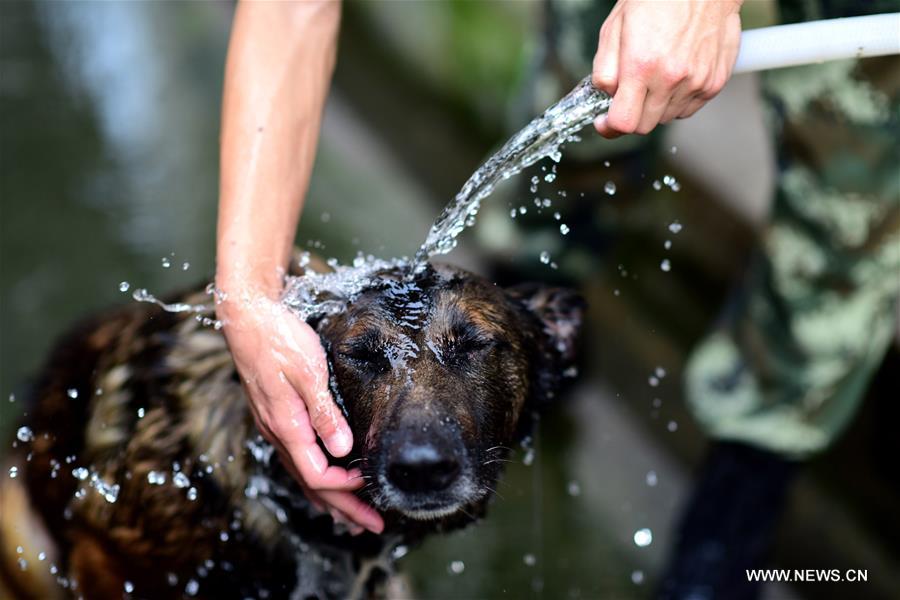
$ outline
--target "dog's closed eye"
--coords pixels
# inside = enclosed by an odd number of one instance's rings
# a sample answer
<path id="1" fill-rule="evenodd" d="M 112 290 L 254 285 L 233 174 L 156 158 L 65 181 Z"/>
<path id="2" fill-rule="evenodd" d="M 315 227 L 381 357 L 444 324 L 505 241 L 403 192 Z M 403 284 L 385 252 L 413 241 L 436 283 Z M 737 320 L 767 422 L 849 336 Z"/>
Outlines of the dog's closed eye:
<path id="1" fill-rule="evenodd" d="M 470 323 L 460 323 L 454 325 L 451 330 L 437 340 L 437 344 L 431 346 L 440 361 L 446 364 L 465 363 L 477 358 L 497 346 L 497 341 Z"/>
<path id="2" fill-rule="evenodd" d="M 345 359 L 352 363 L 359 369 L 373 373 L 380 373 L 389 369 L 390 365 L 385 350 L 385 343 L 376 332 L 370 332 L 346 342 L 338 348 L 338 354 Z"/>

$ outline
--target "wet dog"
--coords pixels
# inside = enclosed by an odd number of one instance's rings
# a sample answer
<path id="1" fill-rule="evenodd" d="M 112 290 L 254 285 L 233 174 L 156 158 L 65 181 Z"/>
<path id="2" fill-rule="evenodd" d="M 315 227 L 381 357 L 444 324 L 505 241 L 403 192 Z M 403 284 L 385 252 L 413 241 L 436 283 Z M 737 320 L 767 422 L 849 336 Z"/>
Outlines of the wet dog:
<path id="1" fill-rule="evenodd" d="M 359 492 L 385 515 L 386 533 L 352 536 L 310 504 L 256 431 L 223 335 L 188 315 L 169 313 L 149 304 L 133 304 L 84 324 L 59 343 L 43 374 L 28 421 L 17 433 L 17 449 L 0 492 L 0 588 L 12 597 L 159 598 L 190 596 L 214 598 L 348 598 L 382 596 L 392 572 L 391 551 L 399 544 L 413 544 L 427 534 L 461 527 L 483 515 L 509 448 L 526 432 L 533 413 L 556 394 L 572 358 L 583 304 L 571 291 L 534 285 L 503 289 L 475 275 L 448 266 L 430 266 L 412 279 L 400 270 L 386 271 L 342 312 L 313 321 L 329 357 L 332 390 L 354 431 L 355 449 L 345 462 L 360 465 L 368 484 Z M 199 292 L 181 299 L 196 304 L 209 299 Z"/>

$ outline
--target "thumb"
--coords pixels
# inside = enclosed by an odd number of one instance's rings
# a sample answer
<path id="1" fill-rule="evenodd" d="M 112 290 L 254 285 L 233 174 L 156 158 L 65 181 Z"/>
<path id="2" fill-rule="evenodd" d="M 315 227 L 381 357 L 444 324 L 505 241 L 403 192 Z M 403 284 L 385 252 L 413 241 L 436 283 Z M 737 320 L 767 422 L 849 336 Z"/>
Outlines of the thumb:
<path id="1" fill-rule="evenodd" d="M 337 457 L 345 456 L 352 449 L 353 437 L 350 428 L 340 409 L 333 399 L 328 387 L 329 377 L 328 366 L 324 350 L 316 332 L 303 323 L 299 336 L 302 341 L 298 352 L 300 356 L 300 368 L 284 371 L 289 383 L 297 392 L 306 406 L 312 426 L 331 455 Z"/>
<path id="2" fill-rule="evenodd" d="M 595 87 L 613 96 L 617 91 L 619 74 L 619 54 L 622 22 L 621 18 L 614 14 L 609 17 L 600 31 L 597 51 L 593 60 L 592 73 L 592 83 Z"/>

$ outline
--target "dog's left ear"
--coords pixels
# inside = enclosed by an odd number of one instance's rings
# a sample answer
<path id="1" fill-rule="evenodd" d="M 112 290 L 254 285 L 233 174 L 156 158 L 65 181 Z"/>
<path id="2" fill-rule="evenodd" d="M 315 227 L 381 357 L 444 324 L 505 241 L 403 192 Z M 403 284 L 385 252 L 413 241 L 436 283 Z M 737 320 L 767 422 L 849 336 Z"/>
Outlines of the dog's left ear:
<path id="1" fill-rule="evenodd" d="M 563 365 L 574 361 L 577 336 L 581 327 L 586 304 L 583 298 L 574 291 L 566 288 L 549 287 L 541 284 L 528 283 L 506 289 L 508 295 L 537 317 L 549 342 L 549 346 L 557 355 Z"/>

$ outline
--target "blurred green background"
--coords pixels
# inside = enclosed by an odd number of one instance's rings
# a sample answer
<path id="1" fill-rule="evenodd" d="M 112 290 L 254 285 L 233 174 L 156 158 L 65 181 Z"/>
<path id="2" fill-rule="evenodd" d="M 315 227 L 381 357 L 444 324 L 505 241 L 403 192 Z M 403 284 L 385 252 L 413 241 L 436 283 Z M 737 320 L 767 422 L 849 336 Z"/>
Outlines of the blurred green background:
<path id="1" fill-rule="evenodd" d="M 535 462 L 526 466 L 519 451 L 486 521 L 459 534 L 433 539 L 401 560 L 418 598 L 648 598 L 671 537 L 672 522 L 690 487 L 690 472 L 705 444 L 680 401 L 679 373 L 688 350 L 710 324 L 743 266 L 764 208 L 738 210 L 726 200 L 742 193 L 758 202 L 766 196 L 767 153 L 760 142 L 754 166 L 738 184 L 697 153 L 706 168 L 692 171 L 678 161 L 702 135 L 700 130 L 680 134 L 686 150 L 647 165 L 624 160 L 587 178 L 561 164 L 557 181 L 540 186 L 573 231 L 564 238 L 548 211 L 511 221 L 510 209 L 533 204 L 523 177 L 502 187 L 449 260 L 509 281 L 525 277 L 578 285 L 591 303 L 579 383 L 568 399 L 544 419 L 535 440 Z M 232 7 L 229 3 L 39 3 L 0 2 L 0 429 L 5 437 L 26 409 L 27 385 L 57 336 L 84 314 L 131 299 L 117 290 L 121 281 L 159 293 L 212 278 L 217 188 L 217 134 L 223 67 Z M 535 111 L 526 99 L 540 45 L 541 3 L 523 2 L 349 2 L 345 5 L 337 70 L 298 243 L 346 261 L 359 251 L 387 257 L 413 254 L 435 216 L 487 154 Z M 879 576 L 869 585 L 852 588 L 860 598 L 886 597 L 897 583 L 899 526 L 896 521 L 897 479 L 883 458 L 897 455 L 888 423 L 896 423 L 897 357 L 893 351 L 852 431 L 802 479 L 782 528 L 776 563 L 790 568 L 868 568 Z M 767 589 L 771 598 L 842 598 L 848 589 L 809 587 Z M 760 26 L 772 18 L 771 2 L 748 3 L 747 21 Z M 669 173 L 677 177 L 682 190 L 652 190 L 651 182 Z M 739 153 L 753 152 L 712 127 L 712 139 Z M 632 534 L 645 526 L 654 532 L 650 546 L 636 547 Z M 536 258 L 549 249 L 561 268 L 554 271 Z M 617 183 L 616 196 L 603 195 L 597 181 Z M 659 366 L 668 374 L 657 386 L 647 382 Z M 747 119 L 749 132 L 764 140 L 758 120 Z M 666 228 L 677 219 L 685 229 L 674 239 Z M 734 90 L 753 90 L 751 78 L 733 84 Z M 671 259 L 672 272 L 660 270 L 661 259 Z M 736 91 L 737 110 L 749 112 Z"/>

